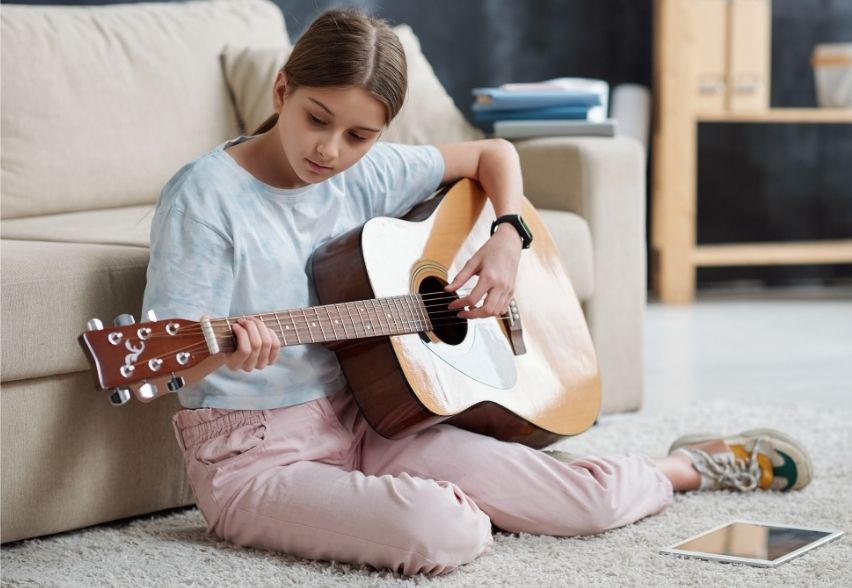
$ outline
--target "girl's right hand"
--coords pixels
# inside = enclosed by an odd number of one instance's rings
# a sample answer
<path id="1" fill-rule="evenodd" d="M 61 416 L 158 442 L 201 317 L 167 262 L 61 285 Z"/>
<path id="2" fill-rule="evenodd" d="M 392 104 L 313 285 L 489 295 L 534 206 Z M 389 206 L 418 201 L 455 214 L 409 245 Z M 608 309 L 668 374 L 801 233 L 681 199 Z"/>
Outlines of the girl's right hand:
<path id="1" fill-rule="evenodd" d="M 231 325 L 236 339 L 237 346 L 234 352 L 226 354 L 225 364 L 232 371 L 242 370 L 248 372 L 257 369 L 262 369 L 277 360 L 281 345 L 278 336 L 258 319 L 250 317 L 240 319 Z M 200 320 L 210 319 L 209 315 L 203 315 Z"/>

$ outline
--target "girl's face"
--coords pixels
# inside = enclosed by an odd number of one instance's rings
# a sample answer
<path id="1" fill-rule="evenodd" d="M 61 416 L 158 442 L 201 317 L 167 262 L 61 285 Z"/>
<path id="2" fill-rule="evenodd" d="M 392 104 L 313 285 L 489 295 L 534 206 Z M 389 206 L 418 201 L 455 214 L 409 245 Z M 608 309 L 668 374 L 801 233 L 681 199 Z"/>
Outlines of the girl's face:
<path id="1" fill-rule="evenodd" d="M 285 156 L 293 173 L 292 179 L 296 187 L 320 182 L 351 167 L 363 156 L 377 140 L 386 122 L 386 108 L 378 99 L 360 87 L 322 88 L 301 86 L 286 93 L 286 76 L 282 71 L 275 80 L 274 105 L 280 117 L 275 129 Z"/>

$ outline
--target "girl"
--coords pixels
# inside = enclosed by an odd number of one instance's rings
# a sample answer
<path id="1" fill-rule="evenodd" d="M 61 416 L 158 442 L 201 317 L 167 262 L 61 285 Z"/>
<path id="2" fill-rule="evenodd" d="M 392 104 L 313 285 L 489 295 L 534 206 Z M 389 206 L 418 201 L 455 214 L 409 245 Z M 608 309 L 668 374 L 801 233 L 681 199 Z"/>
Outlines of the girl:
<path id="1" fill-rule="evenodd" d="M 370 429 L 354 404 L 334 354 L 319 344 L 282 348 L 276 335 L 259 321 L 243 319 L 234 328 L 238 350 L 209 359 L 218 370 L 178 392 L 184 409 L 173 420 L 197 503 L 212 533 L 235 543 L 312 558 L 366 564 L 407 574 L 446 572 L 477 557 L 492 544 L 491 529 L 567 536 L 602 532 L 663 510 L 671 501 L 672 491 L 712 488 L 801 488 L 810 480 L 810 462 L 800 445 L 774 431 L 753 431 L 733 438 L 693 437 L 676 441 L 669 456 L 655 461 L 643 456 L 567 459 L 441 424 L 402 441 L 384 439 Z M 440 146 L 407 146 L 376 143 L 384 128 L 400 110 L 406 91 L 406 60 L 399 41 L 385 23 L 347 10 L 322 13 L 299 40 L 273 85 L 274 116 L 252 136 L 235 138 L 181 169 L 164 188 L 154 217 L 144 308 L 180 317 L 249 315 L 271 310 L 315 305 L 307 259 L 319 245 L 377 215 L 397 216 L 432 193 L 440 185 L 466 176 L 481 182 L 498 216 L 520 213 L 522 181 L 517 154 L 509 143 L 495 139 Z M 474 288 L 453 305 L 459 316 L 470 319 L 500 314 L 511 297 L 518 263 L 528 236 L 504 222 L 446 288 L 453 293 L 475 276 Z"/>

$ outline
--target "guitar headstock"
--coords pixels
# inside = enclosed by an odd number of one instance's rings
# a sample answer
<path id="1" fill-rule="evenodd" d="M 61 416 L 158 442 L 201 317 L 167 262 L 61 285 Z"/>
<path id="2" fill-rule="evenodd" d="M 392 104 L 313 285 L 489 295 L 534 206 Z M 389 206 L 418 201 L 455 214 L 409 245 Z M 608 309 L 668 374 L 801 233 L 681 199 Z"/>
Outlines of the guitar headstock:
<path id="1" fill-rule="evenodd" d="M 211 355 L 199 322 L 180 319 L 156 320 L 153 312 L 148 311 L 149 322 L 136 323 L 131 315 L 124 314 L 117 316 L 112 327 L 104 327 L 99 318 L 88 321 L 88 330 L 78 337 L 78 341 L 92 366 L 96 388 L 111 392 L 110 401 L 116 405 L 125 404 L 129 399 L 132 391 L 140 401 L 147 402 L 168 391 L 177 392 L 185 383 L 180 374 L 193 367 Z M 167 390 L 161 389 L 164 384 Z"/>

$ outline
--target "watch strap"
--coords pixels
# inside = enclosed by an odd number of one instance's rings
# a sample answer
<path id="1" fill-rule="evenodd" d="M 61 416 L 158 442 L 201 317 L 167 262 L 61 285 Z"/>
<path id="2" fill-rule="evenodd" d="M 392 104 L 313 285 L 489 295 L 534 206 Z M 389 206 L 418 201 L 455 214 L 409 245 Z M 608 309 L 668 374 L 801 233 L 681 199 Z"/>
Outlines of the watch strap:
<path id="1" fill-rule="evenodd" d="M 516 229 L 522 240 L 522 248 L 526 249 L 530 247 L 533 237 L 533 236 L 529 228 L 520 215 L 512 214 L 507 215 L 502 215 L 493 221 L 491 227 L 491 234 L 493 235 L 497 227 L 501 224 L 505 223 L 510 224 Z"/>

